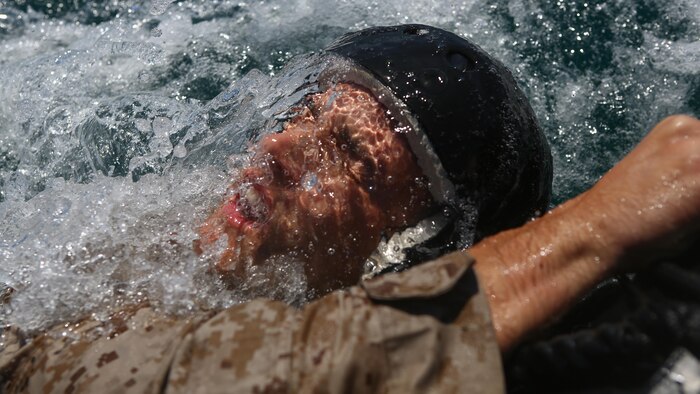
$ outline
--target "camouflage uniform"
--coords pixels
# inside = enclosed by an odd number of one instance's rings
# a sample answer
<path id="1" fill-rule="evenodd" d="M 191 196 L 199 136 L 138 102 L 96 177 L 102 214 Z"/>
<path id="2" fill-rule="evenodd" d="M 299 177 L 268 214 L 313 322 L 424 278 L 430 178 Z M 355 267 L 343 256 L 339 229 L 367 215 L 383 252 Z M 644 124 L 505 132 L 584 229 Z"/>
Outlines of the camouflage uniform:
<path id="1" fill-rule="evenodd" d="M 402 273 L 385 275 L 346 290 L 334 292 L 298 310 L 276 301 L 257 300 L 229 308 L 215 314 L 201 314 L 186 319 L 158 316 L 148 306 L 118 313 L 107 324 L 88 320 L 73 325 L 54 328 L 23 346 L 11 339 L 17 333 L 5 330 L 5 347 L 0 352 L 0 388 L 5 392 L 38 392 L 49 393 L 100 392 L 192 393 L 232 392 L 236 393 L 437 392 L 491 393 L 504 391 L 499 352 L 491 326 L 487 302 L 478 290 L 470 256 L 463 252 L 451 254 Z M 60 334 L 71 328 L 69 337 Z"/>

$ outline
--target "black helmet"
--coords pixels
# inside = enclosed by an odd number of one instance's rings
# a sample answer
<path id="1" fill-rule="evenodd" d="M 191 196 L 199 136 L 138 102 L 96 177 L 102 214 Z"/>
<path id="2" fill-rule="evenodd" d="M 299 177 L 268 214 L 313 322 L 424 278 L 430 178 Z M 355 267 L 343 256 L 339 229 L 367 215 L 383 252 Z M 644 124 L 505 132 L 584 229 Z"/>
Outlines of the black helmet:
<path id="1" fill-rule="evenodd" d="M 547 209 L 551 195 L 552 161 L 549 146 L 525 97 L 507 68 L 476 45 L 454 34 L 434 27 L 414 24 L 371 28 L 345 35 L 327 48 L 328 52 L 341 56 L 368 73 L 382 85 L 379 89 L 356 71 L 348 71 L 350 67 L 334 78 L 357 82 L 371 89 L 398 119 L 412 124 L 418 137 L 409 140 L 422 168 L 439 191 L 434 197 L 454 207 L 466 203 L 476 207 L 475 240 L 496 232 L 519 225 Z M 388 88 L 390 93 L 380 91 L 382 87 Z"/>

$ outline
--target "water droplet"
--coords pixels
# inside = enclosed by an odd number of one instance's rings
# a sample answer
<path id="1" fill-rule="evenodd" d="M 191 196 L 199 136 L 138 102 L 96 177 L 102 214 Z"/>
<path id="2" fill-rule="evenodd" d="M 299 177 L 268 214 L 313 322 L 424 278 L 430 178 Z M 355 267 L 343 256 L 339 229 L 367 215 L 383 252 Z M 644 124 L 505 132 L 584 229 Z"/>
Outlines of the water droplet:
<path id="1" fill-rule="evenodd" d="M 301 184 L 304 189 L 308 191 L 315 187 L 316 186 L 318 182 L 318 178 L 316 173 L 308 172 L 302 177 Z"/>
<path id="2" fill-rule="evenodd" d="M 151 15 L 160 15 L 164 13 L 168 7 L 173 1 L 174 0 L 154 0 L 151 5 L 151 7 L 149 11 Z"/>
<path id="3" fill-rule="evenodd" d="M 175 147 L 173 151 L 173 155 L 178 158 L 184 158 L 187 154 L 187 150 L 183 145 L 179 145 Z"/>

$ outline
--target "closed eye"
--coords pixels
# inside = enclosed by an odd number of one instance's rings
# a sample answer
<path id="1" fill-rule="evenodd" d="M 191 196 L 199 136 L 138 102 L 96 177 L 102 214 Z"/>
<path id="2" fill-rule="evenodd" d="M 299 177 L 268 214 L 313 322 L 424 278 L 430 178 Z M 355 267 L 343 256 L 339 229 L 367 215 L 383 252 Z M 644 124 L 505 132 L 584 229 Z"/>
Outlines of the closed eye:
<path id="1" fill-rule="evenodd" d="M 337 134 L 336 140 L 337 146 L 341 151 L 346 153 L 351 159 L 360 160 L 362 159 L 364 155 L 357 139 L 357 137 L 352 136 L 347 128 L 344 125 Z"/>

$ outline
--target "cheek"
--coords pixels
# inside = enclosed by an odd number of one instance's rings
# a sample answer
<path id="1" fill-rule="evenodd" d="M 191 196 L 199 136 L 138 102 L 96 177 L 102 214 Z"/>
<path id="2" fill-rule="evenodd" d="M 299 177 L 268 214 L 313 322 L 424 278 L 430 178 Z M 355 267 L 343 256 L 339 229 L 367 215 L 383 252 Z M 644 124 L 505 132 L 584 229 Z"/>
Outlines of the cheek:
<path id="1" fill-rule="evenodd" d="M 332 201 L 327 194 L 314 191 L 305 191 L 299 194 L 299 205 L 301 209 L 301 213 L 307 216 L 311 220 L 318 220 L 329 217 L 332 211 Z"/>
<path id="2" fill-rule="evenodd" d="M 337 218 L 348 204 L 348 188 L 344 179 L 332 178 L 327 177 L 324 170 L 322 170 L 315 174 L 316 178 L 312 186 L 304 187 L 304 182 L 293 190 L 288 190 L 287 195 L 291 206 L 298 211 L 296 214 L 306 222 L 310 223 L 327 221 Z"/>
<path id="3" fill-rule="evenodd" d="M 325 221 L 327 227 L 332 228 L 342 236 L 346 235 L 351 232 L 363 232 L 360 228 L 365 229 L 377 227 L 382 225 L 382 216 L 379 209 L 366 190 L 351 176 L 346 175 L 323 178 L 318 182 L 321 189 L 303 193 L 302 199 L 309 215 L 313 220 Z"/>

